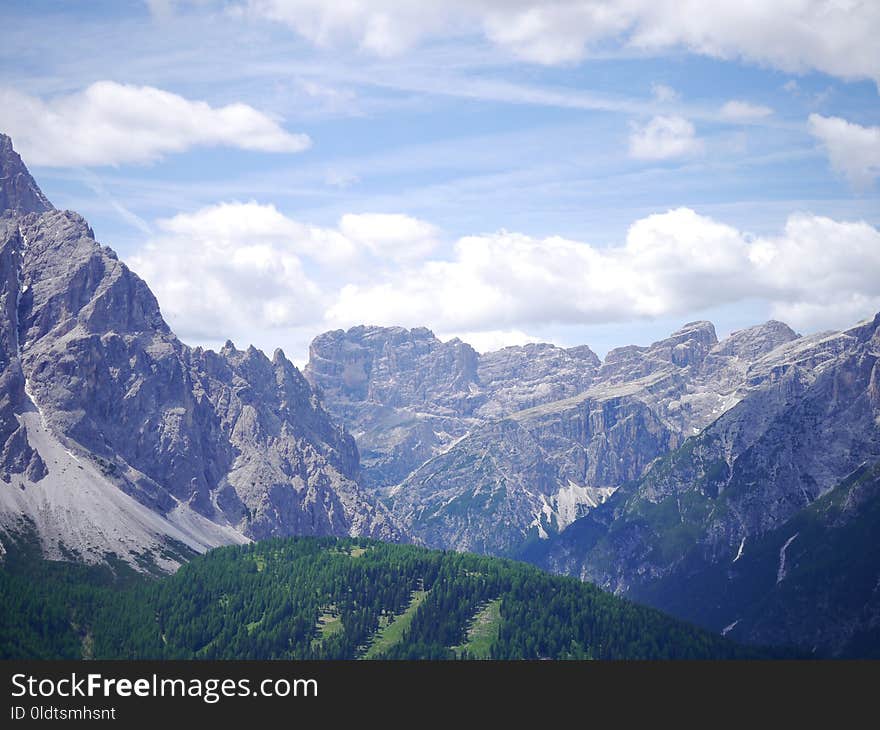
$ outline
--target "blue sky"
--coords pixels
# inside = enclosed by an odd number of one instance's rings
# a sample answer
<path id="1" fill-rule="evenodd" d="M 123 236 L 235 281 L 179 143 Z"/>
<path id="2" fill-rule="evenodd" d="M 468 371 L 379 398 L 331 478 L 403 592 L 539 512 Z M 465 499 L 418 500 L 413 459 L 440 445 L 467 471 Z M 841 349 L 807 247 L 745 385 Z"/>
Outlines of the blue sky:
<path id="1" fill-rule="evenodd" d="M 310 338 L 327 329 L 363 323 L 431 326 L 441 337 L 459 335 L 483 349 L 538 339 L 569 345 L 588 343 L 600 354 L 617 345 L 651 342 L 690 319 L 711 318 L 720 334 L 776 316 L 805 332 L 848 325 L 880 309 L 880 107 L 878 103 L 880 8 L 872 2 L 718 2 L 710 15 L 701 3 L 497 0 L 430 2 L 271 0 L 105 3 L 5 2 L 0 12 L 5 33 L 0 55 L 0 130 L 8 132 L 45 192 L 58 207 L 75 209 L 153 288 L 172 327 L 190 344 L 280 347 L 302 364 Z"/>

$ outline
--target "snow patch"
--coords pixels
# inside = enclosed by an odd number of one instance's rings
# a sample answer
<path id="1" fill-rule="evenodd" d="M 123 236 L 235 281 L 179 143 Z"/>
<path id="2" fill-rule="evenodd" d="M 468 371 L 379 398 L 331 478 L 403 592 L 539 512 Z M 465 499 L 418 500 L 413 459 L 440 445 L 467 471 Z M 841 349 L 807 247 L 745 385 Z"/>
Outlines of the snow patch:
<path id="1" fill-rule="evenodd" d="M 779 562 L 777 574 L 777 579 L 776 583 L 779 584 L 786 576 L 786 552 L 791 543 L 799 536 L 799 531 L 789 538 L 784 544 L 780 550 L 779 555 Z"/>
<path id="2" fill-rule="evenodd" d="M 731 563 L 735 563 L 742 557 L 745 543 L 747 538 L 744 536 L 741 542 L 737 553 L 735 557 Z"/>

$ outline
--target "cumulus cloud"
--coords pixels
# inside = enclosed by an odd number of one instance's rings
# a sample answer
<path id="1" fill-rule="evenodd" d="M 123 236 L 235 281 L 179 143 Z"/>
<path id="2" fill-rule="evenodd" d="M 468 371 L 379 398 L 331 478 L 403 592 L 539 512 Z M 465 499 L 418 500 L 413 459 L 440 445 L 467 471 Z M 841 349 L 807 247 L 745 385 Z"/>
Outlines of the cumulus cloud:
<path id="1" fill-rule="evenodd" d="M 872 0 L 829 2 L 825 0 L 788 0 L 784 3 L 770 3 L 759 0 L 718 0 L 709 7 L 701 0 L 556 0 L 552 3 L 533 0 L 447 0 L 430 3 L 403 3 L 396 0 L 350 0 L 330 3 L 323 0 L 247 0 L 240 6 L 252 15 L 284 23 L 312 42 L 323 45 L 347 42 L 385 57 L 403 52 L 426 37 L 481 30 L 490 41 L 524 60 L 544 64 L 570 63 L 584 58 L 593 47 L 609 43 L 657 54 L 680 48 L 694 53 L 724 59 L 742 59 L 796 72 L 814 69 L 847 79 L 868 78 L 880 83 L 880 45 L 875 42 L 880 33 L 880 5 Z"/>
<path id="2" fill-rule="evenodd" d="M 838 117 L 825 117 L 818 114 L 811 114 L 808 121 L 810 132 L 824 144 L 833 168 L 848 179 L 855 186 L 861 188 L 868 187 L 880 173 L 880 126 L 865 127 Z"/>
<path id="3" fill-rule="evenodd" d="M 339 227 L 342 234 L 352 241 L 363 246 L 376 256 L 397 261 L 403 261 L 423 258 L 437 246 L 439 232 L 437 228 L 426 222 L 401 214 L 346 214 L 341 218 Z"/>
<path id="4" fill-rule="evenodd" d="M 769 107 L 739 100 L 730 100 L 721 107 L 720 113 L 723 118 L 733 121 L 752 121 L 765 118 L 773 114 L 773 109 Z"/>
<path id="5" fill-rule="evenodd" d="M 159 299 L 163 312 L 185 339 L 204 340 L 220 339 L 222 333 L 245 333 L 249 327 L 292 327 L 320 319 L 324 303 L 322 291 L 304 270 L 300 255 L 315 245 L 308 228 L 288 219 L 271 206 L 248 203 L 218 205 L 157 222 L 161 232 L 128 262 L 149 284 Z"/>
<path id="6" fill-rule="evenodd" d="M 486 36 L 493 42 L 509 50 L 515 55 L 525 60 L 547 65 L 578 61 L 584 57 L 589 44 L 623 32 L 632 20 L 628 10 L 623 3 L 583 2 L 557 2 L 553 3 L 525 2 L 504 3 L 503 1 L 476 3 L 481 13 Z"/>
<path id="7" fill-rule="evenodd" d="M 445 27 L 449 18 L 448 10 L 430 3 L 402 3 L 391 0 L 349 0 L 329 3 L 324 0 L 249 0 L 238 7 L 246 14 L 267 19 L 285 24 L 317 46 L 328 47 L 344 43 L 352 44 L 380 56 L 393 56 L 406 50 L 435 28 Z"/>
<path id="8" fill-rule="evenodd" d="M 225 333 L 239 336 L 257 328 L 263 330 L 303 327 L 322 321 L 326 308 L 332 305 L 334 283 L 320 274 L 327 269 L 342 277 L 368 267 L 371 256 L 381 256 L 383 264 L 389 260 L 409 261 L 414 256 L 424 256 L 436 243 L 437 229 L 428 223 L 402 214 L 346 214 L 336 228 L 308 225 L 285 216 L 272 205 L 236 202 L 218 204 L 158 221 L 158 232 L 129 263 L 152 286 L 168 319 L 183 337 L 199 341 L 221 340 Z"/>
<path id="9" fill-rule="evenodd" d="M 658 115 L 644 125 L 634 124 L 629 140 L 629 153 L 632 158 L 648 160 L 662 160 L 697 154 L 703 150 L 703 142 L 696 135 L 694 125 L 688 120 L 679 116 Z"/>
<path id="10" fill-rule="evenodd" d="M 378 324 L 428 325 L 445 332 L 474 332 L 513 329 L 526 331 L 533 326 L 552 324 L 598 324 L 691 313 L 739 301 L 762 299 L 796 326 L 812 330 L 814 321 L 834 321 L 839 327 L 847 323 L 854 311 L 853 301 L 862 303 L 861 317 L 880 307 L 880 231 L 864 222 L 841 222 L 809 215 L 792 215 L 779 236 L 757 238 L 684 208 L 635 221 L 622 245 L 603 249 L 560 237 L 542 239 L 506 232 L 461 238 L 455 245 L 452 261 L 428 261 L 378 282 L 343 286 L 326 319 L 336 327 L 367 321 Z"/>
<path id="11" fill-rule="evenodd" d="M 17 148 L 30 164 L 53 166 L 89 166 L 147 162 L 200 145 L 237 147 L 242 149 L 289 153 L 302 151 L 311 144 L 307 135 L 288 133 L 274 119 L 246 104 L 238 103 L 217 107 L 156 88 L 98 81 L 81 92 L 45 100 L 9 88 L 0 90 L 0 127 L 14 139 Z"/>
<path id="12" fill-rule="evenodd" d="M 264 332 L 263 342 L 290 341 L 289 331 L 307 339 L 324 330 L 361 324 L 428 326 L 445 337 L 458 336 L 484 351 L 535 340 L 528 334 L 551 326 L 619 323 L 674 316 L 690 317 L 708 308 L 762 300 L 773 315 L 803 330 L 845 326 L 880 309 L 880 231 L 866 222 L 843 222 L 807 214 L 791 215 L 778 235 L 755 236 L 684 207 L 634 221 L 621 244 L 604 248 L 557 236 L 541 238 L 505 231 L 459 238 L 451 248 L 430 249 L 438 234 L 432 225 L 404 215 L 363 214 L 343 216 L 336 227 L 311 226 L 291 219 L 272 206 L 253 203 L 225 203 L 157 222 L 158 233 L 130 263 L 154 289 L 170 324 L 188 341 L 216 342 L 230 336 L 247 339 Z"/>

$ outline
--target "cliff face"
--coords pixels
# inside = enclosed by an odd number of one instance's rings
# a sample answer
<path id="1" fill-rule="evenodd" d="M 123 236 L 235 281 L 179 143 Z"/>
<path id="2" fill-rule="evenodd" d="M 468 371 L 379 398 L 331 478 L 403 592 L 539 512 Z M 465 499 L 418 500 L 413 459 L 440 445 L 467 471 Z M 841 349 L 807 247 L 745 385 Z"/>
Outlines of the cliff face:
<path id="1" fill-rule="evenodd" d="M 305 376 L 318 390 L 329 411 L 355 435 L 361 456 L 361 482 L 373 488 L 398 482 L 417 466 L 465 434 L 474 421 L 473 412 L 481 401 L 475 388 L 478 355 L 470 346 L 457 340 L 442 344 L 428 329 L 381 328 L 360 326 L 345 332 L 339 330 L 323 334 L 312 342 Z"/>
<path id="2" fill-rule="evenodd" d="M 773 376 L 772 367 L 751 375 L 749 367 L 774 349 L 799 338 L 789 327 L 776 321 L 738 332 L 719 344 L 711 322 L 694 322 L 648 347 L 626 347 L 611 351 L 602 363 L 588 347 L 565 349 L 544 343 L 513 347 L 478 356 L 461 342 L 442 343 L 425 329 L 361 328 L 325 334 L 315 340 L 305 375 L 321 388 L 328 409 L 350 426 L 364 455 L 364 482 L 384 494 L 387 503 L 410 532 L 433 546 L 498 553 L 516 553 L 525 543 L 560 531 L 607 499 L 620 485 L 640 478 L 648 466 L 737 403 L 751 387 Z"/>
<path id="3" fill-rule="evenodd" d="M 20 201 L 1 218 L 0 259 L 3 263 L 0 299 L 0 411 L 2 524 L 5 531 L 34 530 L 45 551 L 52 555 L 78 553 L 86 560 L 99 560 L 112 551 L 126 559 L 146 551 L 160 567 L 172 567 L 177 558 L 164 556 L 162 545 L 170 541 L 195 551 L 226 542 L 277 535 L 365 535 L 395 540 L 401 536 L 390 517 L 357 486 L 358 454 L 353 438 L 334 424 L 299 371 L 277 350 L 272 360 L 253 348 L 241 352 L 230 343 L 219 353 L 188 348 L 171 333 L 149 288 L 106 247 L 99 246 L 86 222 L 77 214 L 53 210 L 34 192 L 29 209 L 20 175 L 4 180 L 5 200 Z M 127 524 L 136 514 L 137 529 Z"/>
<path id="4" fill-rule="evenodd" d="M 532 558 L 551 569 L 577 575 L 746 641 L 793 642 L 833 653 L 846 653 L 858 632 L 874 631 L 879 612 L 876 588 L 880 567 L 864 526 L 877 522 L 876 469 L 880 462 L 880 317 L 844 332 L 803 339 L 777 347 L 747 369 L 748 390 L 737 405 L 648 469 L 639 481 L 623 486 L 609 502 L 543 546 Z M 825 586 L 815 577 L 834 564 Z M 821 602 L 810 612 L 802 604 L 810 599 Z M 760 611 L 763 604 L 774 607 L 772 614 Z M 846 561 L 863 567 L 851 570 Z"/>
<path id="5" fill-rule="evenodd" d="M 319 359 L 328 409 L 343 414 L 359 441 L 372 445 L 373 486 L 409 532 L 431 546 L 520 556 L 553 571 L 577 576 L 747 642 L 795 644 L 824 654 L 857 655 L 880 643 L 880 569 L 873 537 L 880 525 L 877 472 L 880 467 L 880 316 L 848 330 L 802 337 L 775 320 L 736 332 L 719 342 L 710 322 L 694 322 L 651 346 L 618 348 L 601 363 L 588 353 L 535 344 L 477 356 L 476 368 L 450 356 L 462 343 L 442 343 L 427 332 L 362 328 L 317 339 L 306 375 L 313 378 Z M 368 358 L 357 355 L 357 393 L 339 384 L 348 352 L 362 353 L 364 334 L 383 344 Z M 412 347 L 396 348 L 410 336 L 423 342 L 418 358 L 411 357 Z"/>
<path id="6" fill-rule="evenodd" d="M 13 148 L 12 141 L 7 135 L 0 133 L 0 214 L 7 212 L 14 214 L 41 213 L 53 210 L 53 206 L 39 188 L 19 156 Z"/>

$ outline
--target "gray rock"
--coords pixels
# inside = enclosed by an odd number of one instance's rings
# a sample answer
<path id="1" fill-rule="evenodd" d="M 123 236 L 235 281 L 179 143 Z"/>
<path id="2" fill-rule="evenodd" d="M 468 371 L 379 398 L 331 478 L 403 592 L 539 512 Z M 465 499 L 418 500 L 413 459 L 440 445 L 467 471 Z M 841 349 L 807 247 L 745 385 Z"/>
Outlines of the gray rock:
<path id="1" fill-rule="evenodd" d="M 486 394 L 486 402 L 476 411 L 479 416 L 486 419 L 496 418 L 539 405 L 564 399 L 585 391 L 593 381 L 600 365 L 598 357 L 586 346 L 566 350 L 547 343 L 537 343 L 523 346 L 509 347 L 480 356 L 478 371 L 479 385 Z"/>
<path id="2" fill-rule="evenodd" d="M 146 532 L 163 531 L 195 550 L 225 542 L 276 535 L 361 535 L 393 540 L 402 537 L 391 516 L 357 485 L 359 457 L 353 438 L 331 421 L 308 382 L 279 349 L 271 360 L 253 347 L 241 352 L 229 344 L 219 353 L 186 347 L 170 331 L 149 288 L 110 249 L 97 244 L 87 223 L 75 213 L 51 210 L 4 217 L 0 256 L 3 261 L 0 390 L 0 476 L 19 475 L 20 488 L 35 495 L 26 507 L 18 497 L 0 500 L 6 528 L 26 514 L 16 514 L 52 497 L 37 483 L 49 473 L 51 484 L 64 483 L 64 470 L 94 470 L 106 488 L 101 499 L 114 498 L 111 490 L 120 490 L 132 499 L 121 510 L 120 520 L 136 513 Z M 74 501 L 48 511 L 41 538 L 51 533 L 49 553 L 58 547 L 96 558 L 79 521 L 99 510 L 99 504 L 77 505 Z M 148 546 L 120 542 L 118 552 L 129 555 Z M 40 449 L 58 456 L 48 466 L 40 461 Z M 132 506 L 133 502 L 148 509 L 160 523 Z M 20 189 L 19 183 L 8 183 L 7 198 Z"/>
<path id="3" fill-rule="evenodd" d="M 341 330 L 326 333 L 313 340 L 304 375 L 319 391 L 327 409 L 355 435 L 362 458 L 361 480 L 366 486 L 376 487 L 397 483 L 418 465 L 444 449 L 467 432 L 475 408 L 482 403 L 482 393 L 477 387 L 477 352 L 457 339 L 443 344 L 426 328 L 413 329 L 372 327 L 356 327 L 345 332 Z"/>
<path id="4" fill-rule="evenodd" d="M 53 209 L 52 205 L 39 188 L 26 168 L 20 157 L 13 148 L 12 141 L 10 137 L 0 132 L 0 215 L 6 212 L 18 215 L 29 213 L 42 213 Z"/>
<path id="5" fill-rule="evenodd" d="M 840 498 L 826 499 L 853 473 L 880 463 L 880 314 L 874 320 L 844 332 L 791 340 L 761 354 L 772 342 L 749 352 L 759 359 L 746 369 L 746 381 L 738 402 L 681 447 L 654 464 L 638 481 L 622 486 L 611 499 L 566 532 L 552 538 L 533 559 L 551 570 L 571 573 L 715 629 L 733 631 L 738 638 L 757 642 L 782 640 L 837 652 L 859 631 L 870 629 L 864 616 L 880 615 L 877 596 L 846 582 L 862 603 L 837 595 L 839 603 L 804 612 L 797 595 L 817 590 L 808 556 L 827 552 L 826 540 L 835 540 L 838 548 L 873 551 L 857 532 L 845 538 L 838 530 L 841 520 L 827 520 L 822 516 L 839 509 Z M 792 554 L 802 554 L 801 588 L 785 592 L 764 576 L 784 575 L 781 556 L 786 539 L 801 534 Z M 849 502 L 845 520 L 855 525 L 869 522 L 877 501 Z M 844 556 L 832 555 L 840 564 L 834 581 L 859 581 L 860 572 L 847 573 Z M 755 602 L 760 594 L 776 605 L 774 621 L 762 616 Z M 822 629 L 815 621 L 820 613 L 847 621 L 847 630 L 830 620 Z M 784 606 L 801 617 L 786 623 Z M 786 340 L 791 335 L 776 327 Z M 812 506 L 825 504 L 818 513 Z"/>
<path id="6" fill-rule="evenodd" d="M 351 427 L 363 455 L 363 484 L 380 491 L 408 531 L 428 544 L 439 547 L 500 553 L 515 552 L 522 543 L 558 532 L 600 504 L 622 484 L 639 478 L 653 461 L 704 428 L 766 380 L 776 377 L 782 360 L 764 359 L 770 352 L 799 338 L 783 323 L 772 322 L 735 333 L 719 344 L 711 322 L 694 322 L 648 347 L 629 346 L 610 351 L 603 364 L 587 346 L 564 349 L 546 343 L 512 347 L 479 356 L 475 370 L 470 352 L 464 368 L 451 353 L 463 348 L 460 342 L 442 343 L 425 329 L 363 328 L 327 333 L 314 341 L 305 375 L 321 388 L 328 409 Z M 808 343 L 799 349 L 821 359 L 826 346 L 812 347 Z M 492 495 L 492 510 L 478 496 Z M 470 471 L 474 463 L 480 463 L 479 479 Z"/>
<path id="7" fill-rule="evenodd" d="M 28 443 L 26 426 L 19 421 L 16 414 L 26 407 L 25 382 L 19 355 L 18 307 L 20 295 L 19 276 L 23 242 L 11 218 L 0 218 L 0 480 L 9 485 L 13 475 L 28 472 L 39 478 L 43 469 L 39 454 L 32 449 Z"/>

